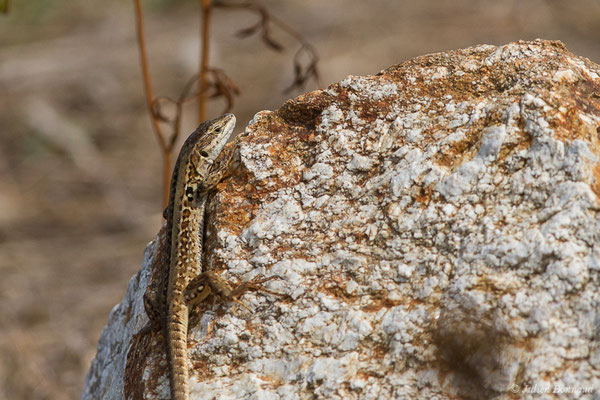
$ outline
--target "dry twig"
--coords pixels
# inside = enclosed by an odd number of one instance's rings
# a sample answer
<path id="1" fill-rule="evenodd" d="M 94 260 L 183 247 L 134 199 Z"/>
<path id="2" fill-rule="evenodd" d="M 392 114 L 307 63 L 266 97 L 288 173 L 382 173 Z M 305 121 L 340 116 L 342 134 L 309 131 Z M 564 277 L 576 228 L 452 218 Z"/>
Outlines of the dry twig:
<path id="1" fill-rule="evenodd" d="M 159 119 L 156 117 L 155 106 L 155 99 L 152 88 L 147 56 L 143 24 L 143 18 L 141 6 L 141 0 L 134 0 L 136 20 L 136 29 L 143 79 L 147 105 L 151 118 L 153 128 L 163 155 L 163 206 L 167 204 L 169 195 L 168 191 L 170 180 L 170 174 L 173 145 L 169 146 L 159 123 Z M 174 143 L 174 140 L 169 141 Z"/>

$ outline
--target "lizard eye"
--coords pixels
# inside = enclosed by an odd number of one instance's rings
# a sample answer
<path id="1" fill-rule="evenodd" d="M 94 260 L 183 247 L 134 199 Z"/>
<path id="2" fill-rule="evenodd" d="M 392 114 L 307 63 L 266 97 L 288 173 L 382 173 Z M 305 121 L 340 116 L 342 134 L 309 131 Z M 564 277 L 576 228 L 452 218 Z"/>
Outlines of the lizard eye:
<path id="1" fill-rule="evenodd" d="M 215 132 L 219 133 L 221 131 L 221 127 L 217 127 L 213 130 L 215 130 Z"/>
<path id="2" fill-rule="evenodd" d="M 208 153 L 206 151 L 202 150 L 201 152 L 200 150 L 200 155 L 203 157 L 207 158 L 208 157 Z"/>
<path id="3" fill-rule="evenodd" d="M 189 201 L 192 201 L 194 196 L 194 189 L 191 187 L 187 187 L 185 192 L 186 196 Z"/>

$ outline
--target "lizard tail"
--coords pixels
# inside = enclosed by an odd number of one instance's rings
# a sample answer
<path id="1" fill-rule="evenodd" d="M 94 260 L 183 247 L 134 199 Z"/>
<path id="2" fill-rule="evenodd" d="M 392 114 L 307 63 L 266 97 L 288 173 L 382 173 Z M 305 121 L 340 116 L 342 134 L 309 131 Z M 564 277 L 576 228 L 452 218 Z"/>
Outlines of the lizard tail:
<path id="1" fill-rule="evenodd" d="M 167 331 L 168 353 L 170 365 L 170 380 L 172 400 L 189 400 L 189 388 L 188 384 L 189 378 L 187 350 L 187 340 L 188 320 L 187 307 L 181 303 L 178 305 L 183 310 L 173 310 L 172 315 L 168 322 Z"/>

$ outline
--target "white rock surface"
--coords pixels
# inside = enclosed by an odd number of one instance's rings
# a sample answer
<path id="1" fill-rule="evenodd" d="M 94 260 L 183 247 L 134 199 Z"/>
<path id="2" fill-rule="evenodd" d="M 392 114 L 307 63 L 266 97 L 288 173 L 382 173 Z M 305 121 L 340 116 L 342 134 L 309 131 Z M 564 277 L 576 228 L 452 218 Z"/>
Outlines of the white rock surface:
<path id="1" fill-rule="evenodd" d="M 281 276 L 266 286 L 292 297 L 285 301 L 262 292 L 244 296 L 253 314 L 236 305 L 207 304 L 200 308 L 196 324 L 190 331 L 191 386 L 193 399 L 321 399 L 600 398 L 600 294 L 599 287 L 600 253 L 599 186 L 600 67 L 570 53 L 558 42 L 537 41 L 478 47 L 420 57 L 369 77 L 349 77 L 340 83 L 285 103 L 279 111 L 258 113 L 239 140 L 239 169 L 221 185 L 210 206 L 209 266 L 232 280 L 248 280 L 258 274 Z M 125 299 L 112 313 L 88 378 L 84 399 L 120 399 L 127 342 L 145 323 L 141 301 L 154 248 L 150 245 L 142 272 L 133 279 Z M 152 341 L 156 354 L 140 374 L 146 398 L 169 398 L 165 356 L 158 342 Z"/>

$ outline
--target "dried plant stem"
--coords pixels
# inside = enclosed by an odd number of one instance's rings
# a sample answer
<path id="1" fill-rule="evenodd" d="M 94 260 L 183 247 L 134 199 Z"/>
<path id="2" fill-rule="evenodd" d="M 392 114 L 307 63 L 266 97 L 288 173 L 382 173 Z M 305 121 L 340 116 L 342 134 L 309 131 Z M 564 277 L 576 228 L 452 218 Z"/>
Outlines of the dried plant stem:
<path id="1" fill-rule="evenodd" d="M 163 207 L 168 203 L 171 164 L 172 154 L 172 146 L 168 146 L 155 111 L 154 113 L 154 95 L 152 89 L 150 74 L 149 70 L 143 24 L 143 19 L 141 5 L 141 0 L 134 0 L 136 21 L 136 29 L 143 80 L 147 104 L 150 115 L 153 128 L 163 155 Z"/>
<path id="2" fill-rule="evenodd" d="M 198 98 L 198 121 L 201 122 L 206 119 L 206 104 L 208 85 L 209 55 L 210 29 L 210 23 L 212 7 L 211 0 L 201 0 L 202 15 L 201 38 L 200 64 Z"/>

